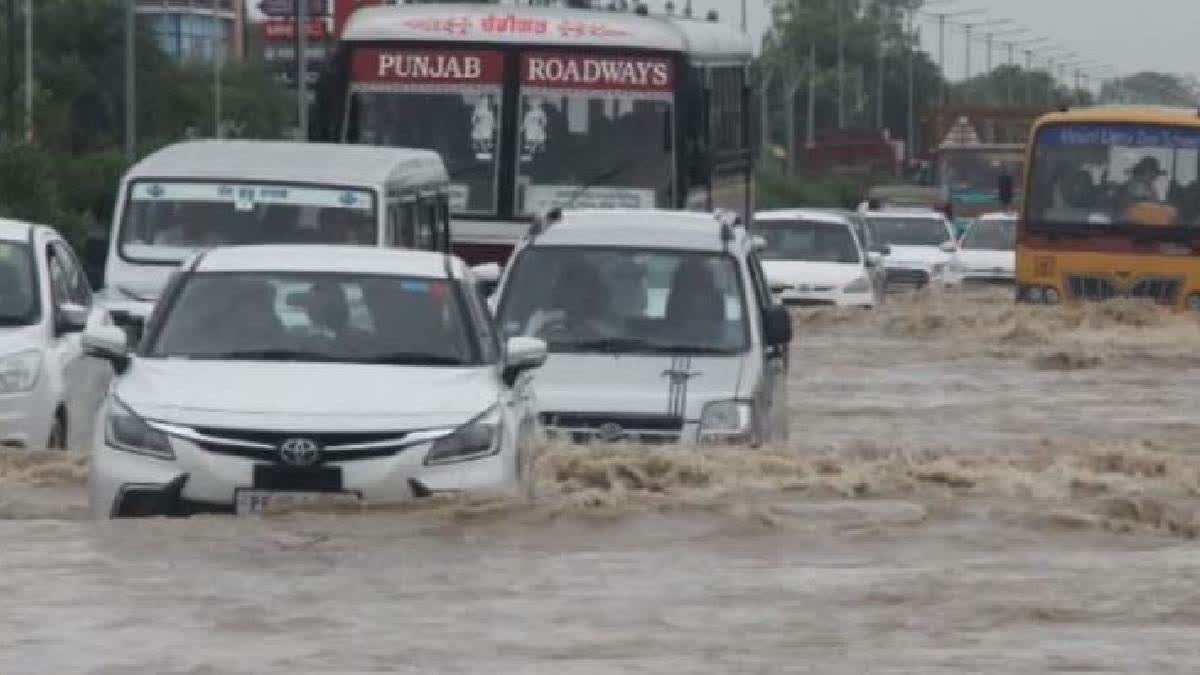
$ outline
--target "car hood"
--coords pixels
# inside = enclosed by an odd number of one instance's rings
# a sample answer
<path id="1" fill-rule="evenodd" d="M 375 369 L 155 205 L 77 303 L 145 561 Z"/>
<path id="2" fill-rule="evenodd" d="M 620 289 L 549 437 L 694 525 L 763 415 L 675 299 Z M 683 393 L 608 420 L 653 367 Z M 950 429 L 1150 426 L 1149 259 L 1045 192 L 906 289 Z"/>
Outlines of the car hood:
<path id="1" fill-rule="evenodd" d="M 689 420 L 698 420 L 705 402 L 738 398 L 746 355 L 715 356 L 619 355 L 554 353 L 535 375 L 535 385 L 540 407 L 544 412 L 572 412 L 682 415 Z M 672 378 L 671 371 L 688 376 Z"/>
<path id="2" fill-rule="evenodd" d="M 775 284 L 795 284 L 843 286 L 865 275 L 865 269 L 861 263 L 842 263 L 774 260 L 776 261 L 763 261 L 764 270 L 770 283 Z"/>
<path id="3" fill-rule="evenodd" d="M 488 367 L 456 368 L 302 363 L 239 362 L 137 359 L 115 387 L 115 395 L 142 417 L 186 425 L 309 431 L 382 431 L 459 425 L 496 404 L 499 387 L 494 371 Z"/>
<path id="4" fill-rule="evenodd" d="M 0 358 L 31 349 L 40 349 L 44 342 L 43 327 L 38 325 L 10 327 L 0 327 Z"/>
<path id="5" fill-rule="evenodd" d="M 1015 268 L 1015 255 L 1013 251 L 978 249 L 963 249 L 958 252 L 957 257 L 959 263 L 968 270 L 987 270 L 1000 269 L 1011 273 Z"/>
<path id="6" fill-rule="evenodd" d="M 945 264 L 950 260 L 951 254 L 945 252 L 936 246 L 923 246 L 891 245 L 890 254 L 885 257 L 885 267 L 889 268 L 910 269 L 927 269 L 936 264 Z"/>

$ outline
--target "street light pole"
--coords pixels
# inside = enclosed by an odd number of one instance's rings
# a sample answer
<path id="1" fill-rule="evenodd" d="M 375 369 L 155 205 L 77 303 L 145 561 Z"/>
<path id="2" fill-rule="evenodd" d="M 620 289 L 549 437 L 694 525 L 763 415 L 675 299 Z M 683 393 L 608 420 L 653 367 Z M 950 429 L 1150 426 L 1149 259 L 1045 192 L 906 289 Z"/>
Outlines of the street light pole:
<path id="1" fill-rule="evenodd" d="M 296 44 L 297 74 L 298 140 L 306 140 L 308 136 L 308 120 L 307 55 L 307 20 L 306 13 L 308 0 L 295 0 L 296 10 L 295 14 L 297 35 Z"/>
<path id="2" fill-rule="evenodd" d="M 845 42 L 843 8 L 845 0 L 835 0 L 837 53 L 837 63 L 836 67 L 837 73 L 837 125 L 839 130 L 843 130 L 845 126 L 845 75 L 844 46 Z"/>
<path id="3" fill-rule="evenodd" d="M 136 83 L 135 79 L 136 71 L 135 63 L 136 53 L 135 47 L 136 27 L 136 0 L 125 0 L 125 56 L 124 60 L 125 72 L 125 158 L 128 163 L 132 163 L 136 153 Z"/>
<path id="4" fill-rule="evenodd" d="M 941 97 L 943 103 L 948 103 L 948 75 L 946 71 L 945 50 L 945 31 L 947 19 L 957 17 L 981 14 L 987 11 L 982 9 L 975 9 L 952 12 L 928 12 L 927 15 L 938 19 L 938 64 L 942 79 L 942 88 Z"/>
<path id="5" fill-rule="evenodd" d="M 32 0 L 26 0 L 25 5 L 25 92 L 25 140 L 31 143 L 34 137 L 33 128 L 33 89 L 34 85 L 33 76 L 33 7 Z"/>

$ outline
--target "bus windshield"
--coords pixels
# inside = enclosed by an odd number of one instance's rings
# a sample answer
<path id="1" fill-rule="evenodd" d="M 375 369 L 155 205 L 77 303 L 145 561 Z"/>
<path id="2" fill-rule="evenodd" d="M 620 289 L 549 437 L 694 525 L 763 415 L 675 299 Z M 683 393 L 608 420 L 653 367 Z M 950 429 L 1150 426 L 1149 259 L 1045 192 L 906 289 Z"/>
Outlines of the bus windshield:
<path id="1" fill-rule="evenodd" d="M 130 187 L 120 228 L 121 253 L 128 260 L 153 262 L 177 262 L 198 249 L 230 245 L 300 243 L 374 245 L 378 242 L 375 196 L 367 190 L 276 184 L 188 181 L 137 181 Z"/>
<path id="2" fill-rule="evenodd" d="M 1006 173 L 1012 177 L 1015 184 L 1019 184 L 1022 176 L 1023 164 L 1021 149 L 971 148 L 941 149 L 939 160 L 939 172 L 943 184 L 956 193 L 982 193 L 986 195 L 994 195 L 997 191 L 1000 175 Z"/>
<path id="3" fill-rule="evenodd" d="M 670 59 L 654 58 L 598 57 L 531 52 L 523 55 L 517 148 L 518 212 L 529 215 L 554 207 L 607 208 L 649 208 L 669 205 L 672 185 L 672 156 L 674 68 Z"/>
<path id="4" fill-rule="evenodd" d="M 1060 124 L 1042 128 L 1035 138 L 1027 221 L 1031 227 L 1050 227 L 1103 228 L 1117 226 L 1200 227 L 1200 129 L 1156 125 L 1110 124 Z"/>
<path id="5" fill-rule="evenodd" d="M 456 213 L 494 214 L 498 209 L 498 142 L 502 119 L 504 58 L 499 51 L 474 50 L 388 49 L 365 48 L 354 51 L 352 66 L 352 99 L 348 141 L 378 146 L 424 148 L 439 152 L 447 166 L 453 183 L 451 209 Z"/>

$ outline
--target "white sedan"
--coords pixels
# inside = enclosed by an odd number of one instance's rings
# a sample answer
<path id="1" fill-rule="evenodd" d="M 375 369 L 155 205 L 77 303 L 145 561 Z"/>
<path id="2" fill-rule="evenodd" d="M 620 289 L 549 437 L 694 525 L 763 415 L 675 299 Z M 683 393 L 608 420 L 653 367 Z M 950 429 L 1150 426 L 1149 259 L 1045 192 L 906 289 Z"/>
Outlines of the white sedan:
<path id="1" fill-rule="evenodd" d="M 965 234 L 947 269 L 946 280 L 948 284 L 1013 284 L 1015 277 L 1015 242 L 1016 216 L 1009 214 L 997 213 L 985 215 L 972 224 Z"/>
<path id="2" fill-rule="evenodd" d="M 89 437 L 93 414 L 112 373 L 105 363 L 83 357 L 80 334 L 86 325 L 93 297 L 85 275 L 68 243 L 51 228 L 0 218 L 0 447 L 65 449 L 79 446 Z"/>
<path id="3" fill-rule="evenodd" d="M 129 517 L 217 512 L 253 513 L 281 504 L 318 501 L 400 501 L 446 491 L 527 492 L 531 479 L 531 456 L 537 420 L 529 373 L 544 362 L 547 348 L 541 340 L 517 337 L 502 346 L 463 262 L 439 253 L 329 246 L 254 246 L 212 250 L 189 260 L 161 298 L 138 351 L 129 353 L 123 332 L 110 321 L 94 321 L 85 335 L 85 349 L 112 360 L 120 373 L 100 414 L 91 475 L 91 505 L 97 517 Z"/>

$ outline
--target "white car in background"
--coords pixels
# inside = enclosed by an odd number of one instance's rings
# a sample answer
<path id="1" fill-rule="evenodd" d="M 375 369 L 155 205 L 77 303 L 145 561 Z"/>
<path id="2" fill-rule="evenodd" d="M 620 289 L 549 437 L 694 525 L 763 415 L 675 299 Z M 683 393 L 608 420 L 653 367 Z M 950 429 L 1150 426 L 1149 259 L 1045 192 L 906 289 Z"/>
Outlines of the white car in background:
<path id="1" fill-rule="evenodd" d="M 1015 279 L 1015 259 L 1016 215 L 1004 213 L 985 214 L 975 221 L 964 235 L 947 269 L 946 282 L 952 284 L 1013 284 Z"/>
<path id="2" fill-rule="evenodd" d="M 754 248 L 756 239 L 729 219 L 693 212 L 613 209 L 568 211 L 550 216 L 548 224 L 535 224 L 529 236 L 519 242 L 499 284 L 496 318 L 505 335 L 538 337 L 547 343 L 551 354 L 535 382 L 544 425 L 549 437 L 576 442 L 628 442 L 652 444 L 734 443 L 751 445 L 785 439 L 788 432 L 786 381 L 792 326 L 788 310 L 773 301 Z"/>
<path id="3" fill-rule="evenodd" d="M 811 210 L 793 209 L 758 212 L 755 216 L 753 231 L 766 243 L 759 253 L 772 292 L 786 305 L 811 306 L 844 306 L 873 307 L 882 299 L 882 288 L 877 284 L 874 272 L 884 262 L 881 253 L 866 251 L 856 231 L 855 224 L 842 214 Z"/>
<path id="4" fill-rule="evenodd" d="M 80 338 L 91 312 L 92 293 L 84 272 L 68 243 L 51 228 L 17 221 L 0 219 L 0 447 L 68 449 L 82 446 L 90 436 L 92 419 L 112 373 L 106 363 L 84 357 Z"/>
<path id="5" fill-rule="evenodd" d="M 888 209 L 863 213 L 869 222 L 876 240 L 889 246 L 890 252 L 885 261 L 887 273 L 887 286 L 889 290 L 899 286 L 911 286 L 919 288 L 944 281 L 946 270 L 957 248 L 955 230 L 951 221 L 938 211 L 922 209 Z"/>
<path id="6" fill-rule="evenodd" d="M 100 412 L 91 472 L 91 505 L 96 517 L 132 517 L 217 512 L 253 513 L 282 504 L 326 500 L 374 503 L 400 501 L 446 491 L 527 492 L 531 486 L 532 449 L 538 423 L 529 373 L 544 361 L 547 347 L 538 339 L 517 337 L 502 346 L 469 271 L 459 259 L 439 253 L 365 248 L 303 245 L 230 247 L 195 255 L 165 288 L 137 352 L 129 353 L 124 331 L 110 321 L 93 321 L 84 336 L 87 351 L 111 360 L 120 372 Z"/>

